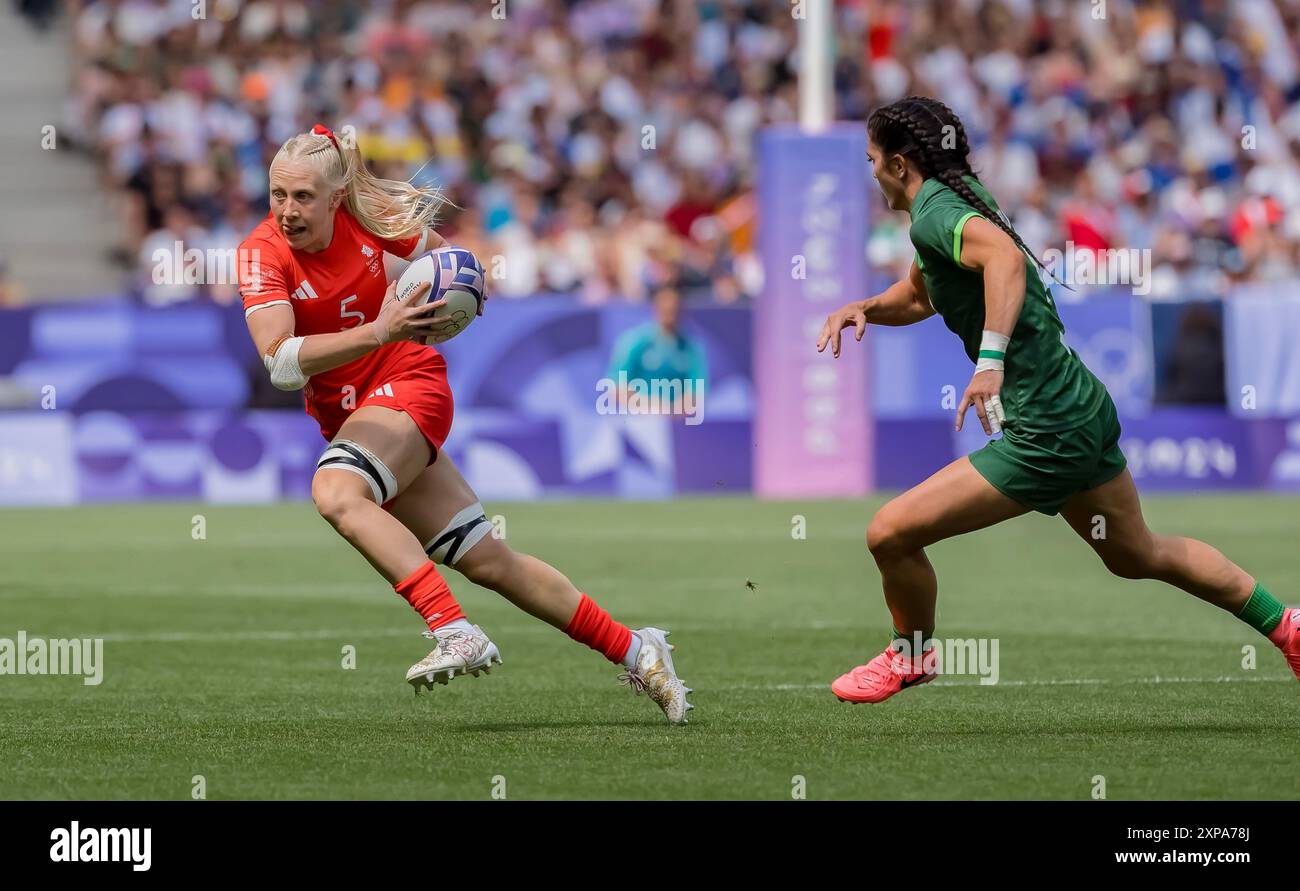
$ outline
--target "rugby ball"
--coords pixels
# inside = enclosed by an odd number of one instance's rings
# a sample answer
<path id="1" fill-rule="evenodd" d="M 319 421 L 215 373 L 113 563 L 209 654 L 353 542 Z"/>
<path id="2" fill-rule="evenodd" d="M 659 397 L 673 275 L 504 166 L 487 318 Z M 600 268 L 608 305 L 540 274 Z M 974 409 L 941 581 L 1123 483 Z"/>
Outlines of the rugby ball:
<path id="1" fill-rule="evenodd" d="M 476 317 L 483 300 L 485 277 L 484 269 L 471 251 L 460 247 L 446 246 L 422 255 L 413 260 L 399 278 L 396 293 L 397 299 L 404 299 L 423 283 L 428 282 L 431 287 L 423 303 L 446 299 L 447 305 L 437 310 L 433 318 L 439 323 L 438 333 L 425 338 L 426 345 L 445 342 L 465 330 Z"/>

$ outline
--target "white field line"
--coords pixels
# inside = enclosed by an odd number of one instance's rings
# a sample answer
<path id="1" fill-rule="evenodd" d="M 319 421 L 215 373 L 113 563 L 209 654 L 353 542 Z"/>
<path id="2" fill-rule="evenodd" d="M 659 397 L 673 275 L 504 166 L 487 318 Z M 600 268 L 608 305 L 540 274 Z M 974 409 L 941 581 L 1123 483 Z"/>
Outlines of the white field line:
<path id="1" fill-rule="evenodd" d="M 103 640 L 107 643 L 213 643 L 236 642 L 316 640 L 339 640 L 407 637 L 420 638 L 420 629 L 404 629 L 263 631 L 171 631 L 112 633 L 97 635 L 81 635 Z"/>
<path id="2" fill-rule="evenodd" d="M 172 643 L 340 640 L 417 637 L 419 630 L 390 628 L 363 630 L 315 630 L 173 631 L 113 633 L 91 636 L 113 643 Z M 928 686 L 953 687 L 987 686 L 1004 687 L 1077 686 L 1141 686 L 1193 684 L 1254 683 L 1283 683 L 1294 682 L 1292 678 L 1279 676 L 1252 676 L 1244 675 L 1206 677 L 1158 676 L 1116 679 L 1094 678 L 1049 678 L 1001 680 L 992 685 L 981 685 L 976 677 L 966 680 L 937 680 Z M 783 691 L 817 690 L 830 689 L 829 681 L 820 683 L 794 684 L 745 684 L 706 688 L 714 690 Z M 554 629 L 543 625 L 522 625 L 497 628 L 504 633 L 554 633 Z"/>
<path id="3" fill-rule="evenodd" d="M 174 631 L 112 632 L 99 634 L 41 633 L 26 629 L 29 640 L 39 637 L 49 638 L 86 637 L 103 640 L 108 643 L 219 643 L 234 642 L 336 640 L 347 641 L 358 639 L 407 638 L 421 640 L 422 626 L 417 624 L 403 628 L 393 628 L 322 630 L 316 629 L 291 630 L 199 631 L 192 630 Z M 516 626 L 492 624 L 491 631 L 511 635 L 531 634 L 554 635 L 561 633 L 550 626 L 540 623 Z"/>

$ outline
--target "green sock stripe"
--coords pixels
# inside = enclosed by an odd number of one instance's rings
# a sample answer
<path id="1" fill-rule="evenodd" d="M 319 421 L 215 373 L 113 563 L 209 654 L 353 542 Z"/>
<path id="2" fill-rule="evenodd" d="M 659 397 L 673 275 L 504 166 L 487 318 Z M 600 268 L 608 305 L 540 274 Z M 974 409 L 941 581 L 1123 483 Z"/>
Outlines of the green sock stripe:
<path id="1" fill-rule="evenodd" d="M 1260 584 L 1256 584 L 1249 599 L 1236 616 L 1262 634 L 1267 635 L 1279 624 L 1285 611 L 1285 606 L 1275 598 Z"/>
<path id="2" fill-rule="evenodd" d="M 912 640 L 915 632 L 905 633 L 891 628 L 892 632 L 892 636 L 891 640 Z M 929 643 L 933 635 L 933 631 L 921 631 L 922 641 L 922 645 Z"/>
<path id="3" fill-rule="evenodd" d="M 977 358 L 987 358 L 999 360 L 1005 360 L 1005 352 L 989 349 L 980 349 Z"/>

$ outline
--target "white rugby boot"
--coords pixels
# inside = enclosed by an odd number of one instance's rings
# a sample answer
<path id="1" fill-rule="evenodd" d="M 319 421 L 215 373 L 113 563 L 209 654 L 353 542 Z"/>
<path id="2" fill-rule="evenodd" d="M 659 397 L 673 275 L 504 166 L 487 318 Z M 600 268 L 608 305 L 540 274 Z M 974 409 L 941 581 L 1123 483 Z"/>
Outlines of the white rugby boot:
<path id="1" fill-rule="evenodd" d="M 638 695 L 644 691 L 662 710 L 671 724 L 687 724 L 687 712 L 695 707 L 687 701 L 687 695 L 693 691 L 682 682 L 676 674 L 671 655 L 674 646 L 667 643 L 666 638 L 670 632 L 651 627 L 634 631 L 641 641 L 641 646 L 634 666 L 619 677 L 620 682 L 630 687 Z"/>
<path id="2" fill-rule="evenodd" d="M 424 658 L 410 667 L 405 678 L 414 688 L 416 695 L 424 688 L 432 688 L 433 683 L 446 684 L 457 676 L 468 674 L 478 677 L 479 673 L 489 673 L 493 664 L 502 664 L 500 654 L 495 644 L 475 625 L 472 632 L 464 630 L 441 631 L 435 632 L 425 631 L 424 636 L 437 641 L 435 648 Z"/>

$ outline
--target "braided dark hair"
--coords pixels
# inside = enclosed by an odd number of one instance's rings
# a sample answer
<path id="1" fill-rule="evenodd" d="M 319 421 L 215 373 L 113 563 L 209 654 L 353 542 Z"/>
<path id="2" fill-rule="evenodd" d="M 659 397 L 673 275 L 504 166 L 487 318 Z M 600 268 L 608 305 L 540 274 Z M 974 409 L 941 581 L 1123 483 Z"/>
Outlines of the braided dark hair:
<path id="1" fill-rule="evenodd" d="M 886 154 L 900 154 L 914 162 L 925 178 L 934 178 L 954 192 L 987 219 L 1005 232 L 1041 269 L 1059 280 L 1028 248 L 1013 227 L 982 200 L 964 179 L 965 175 L 976 178 L 968 159 L 970 148 L 965 129 L 959 117 L 943 103 L 930 97 L 912 96 L 878 108 L 870 115 L 867 125 L 870 139 Z"/>

